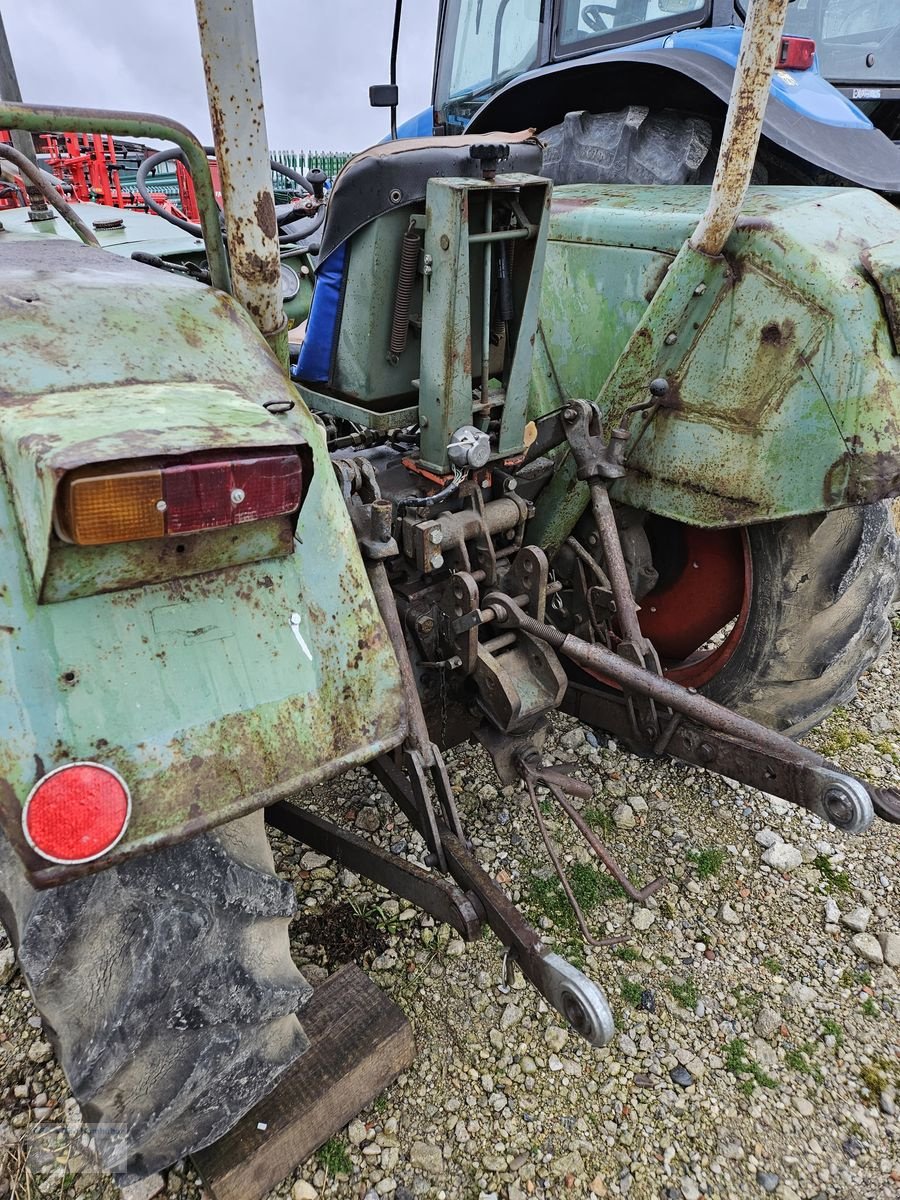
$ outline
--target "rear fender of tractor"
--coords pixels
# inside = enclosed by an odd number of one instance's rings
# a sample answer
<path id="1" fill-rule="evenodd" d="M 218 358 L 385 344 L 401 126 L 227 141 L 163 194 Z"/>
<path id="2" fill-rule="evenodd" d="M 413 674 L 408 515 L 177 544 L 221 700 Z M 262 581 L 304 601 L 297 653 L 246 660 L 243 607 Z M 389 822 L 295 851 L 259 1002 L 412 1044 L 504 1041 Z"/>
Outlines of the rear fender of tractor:
<path id="1" fill-rule="evenodd" d="M 544 67 L 517 78 L 496 94 L 474 115 L 465 132 L 474 134 L 499 129 L 518 129 L 526 124 L 543 131 L 561 122 L 569 111 L 614 112 L 632 104 L 704 116 L 716 127 L 722 127 L 734 78 L 733 63 L 698 50 L 671 47 L 612 51 Z M 790 78 L 783 85 L 776 77 L 766 114 L 762 140 L 786 153 L 804 175 L 834 177 L 881 192 L 900 193 L 900 148 L 873 126 L 828 83 L 811 72 L 803 73 L 816 82 L 816 94 L 804 111 L 791 102 L 799 86 L 795 73 L 781 72 Z M 813 114 L 827 109 L 827 120 L 817 119 Z"/>
<path id="2" fill-rule="evenodd" d="M 627 476 L 612 487 L 618 501 L 692 525 L 715 528 L 753 524 L 887 499 L 900 493 L 900 211 L 874 194 L 850 189 L 753 188 L 721 258 L 706 258 L 685 245 L 708 201 L 707 188 L 575 185 L 555 189 L 543 286 L 531 405 L 534 417 L 560 407 L 569 396 L 596 398 L 609 426 L 623 424 L 631 431 Z M 570 464 L 558 473 L 540 498 L 531 536 L 552 549 L 561 543 L 586 502 Z M 653 407 L 649 384 L 656 379 L 666 382 Z"/>
<path id="3" fill-rule="evenodd" d="M 0 724 L 0 823 L 38 887 L 57 883 L 86 870 L 45 861 L 24 843 L 21 809 L 34 783 L 58 766 L 86 759 L 114 768 L 130 787 L 133 815 L 116 849 L 88 867 L 93 870 L 217 826 L 382 753 L 405 737 L 406 716 L 397 662 L 374 600 L 324 438 L 248 317 L 228 296 L 175 276 L 69 242 L 49 246 L 23 238 L 5 244 L 0 283 L 0 336 L 6 349 L 0 409 L 3 478 L 0 482 Z M 273 518 L 194 534 L 93 546 L 66 545 L 53 526 L 59 479 L 76 467 L 179 454 L 278 446 L 300 448 L 309 484 L 297 519 Z"/>

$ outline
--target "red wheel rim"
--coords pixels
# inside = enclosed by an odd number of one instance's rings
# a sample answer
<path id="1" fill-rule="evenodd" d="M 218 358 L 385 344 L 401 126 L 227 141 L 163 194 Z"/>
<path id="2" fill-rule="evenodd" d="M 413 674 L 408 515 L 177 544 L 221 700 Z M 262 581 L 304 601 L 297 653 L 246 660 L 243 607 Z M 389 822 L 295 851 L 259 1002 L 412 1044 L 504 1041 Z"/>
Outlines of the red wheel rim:
<path id="1" fill-rule="evenodd" d="M 641 601 L 640 622 L 642 631 L 654 644 L 668 678 L 686 687 L 701 687 L 718 674 L 733 655 L 745 630 L 749 612 L 752 577 L 748 538 L 744 530 L 706 530 L 677 524 L 682 543 L 682 566 L 676 575 L 662 582 Z M 735 622 L 723 641 L 715 648 L 703 650 L 703 646 L 731 622 Z"/>

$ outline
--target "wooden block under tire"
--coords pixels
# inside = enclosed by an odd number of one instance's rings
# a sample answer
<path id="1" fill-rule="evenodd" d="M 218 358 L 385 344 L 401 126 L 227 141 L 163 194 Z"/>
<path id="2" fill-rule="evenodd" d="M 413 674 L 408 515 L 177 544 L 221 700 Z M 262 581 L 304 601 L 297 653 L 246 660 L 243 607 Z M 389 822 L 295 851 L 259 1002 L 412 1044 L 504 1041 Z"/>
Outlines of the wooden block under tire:
<path id="1" fill-rule="evenodd" d="M 317 987 L 300 1017 L 311 1044 L 309 1050 L 286 1072 L 272 1092 L 255 1106 L 221 1139 L 191 1157 L 213 1200 L 261 1200 L 414 1062 L 413 1028 L 400 1008 L 356 966 L 351 964 L 341 968 Z"/>

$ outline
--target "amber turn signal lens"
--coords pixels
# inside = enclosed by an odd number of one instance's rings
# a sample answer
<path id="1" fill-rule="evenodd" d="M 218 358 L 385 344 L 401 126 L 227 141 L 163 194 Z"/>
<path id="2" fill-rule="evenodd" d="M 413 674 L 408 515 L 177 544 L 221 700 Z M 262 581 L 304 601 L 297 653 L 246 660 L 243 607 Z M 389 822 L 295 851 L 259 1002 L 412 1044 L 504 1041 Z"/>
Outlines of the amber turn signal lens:
<path id="1" fill-rule="evenodd" d="M 294 513 L 300 506 L 304 492 L 304 468 L 300 455 L 292 450 L 256 454 L 239 452 L 226 459 L 203 458 L 172 462 L 152 470 L 132 469 L 137 463 L 82 467 L 63 478 L 59 491 L 56 528 L 60 536 L 79 545 L 95 545 L 174 536 L 227 527 Z"/>
<path id="2" fill-rule="evenodd" d="M 71 478 L 65 481 L 61 494 L 61 514 L 65 535 L 79 545 L 93 545 L 160 537 L 165 536 L 165 508 L 163 494 L 162 471 L 156 470 Z"/>

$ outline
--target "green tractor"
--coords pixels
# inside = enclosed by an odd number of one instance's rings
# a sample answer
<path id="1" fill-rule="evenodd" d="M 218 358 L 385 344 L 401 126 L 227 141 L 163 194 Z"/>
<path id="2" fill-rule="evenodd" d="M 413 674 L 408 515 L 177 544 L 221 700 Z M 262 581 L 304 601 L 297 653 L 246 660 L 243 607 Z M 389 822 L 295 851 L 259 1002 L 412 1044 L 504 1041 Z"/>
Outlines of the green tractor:
<path id="1" fill-rule="evenodd" d="M 900 816 L 900 795 L 858 780 L 792 740 L 847 697 L 888 640 L 899 559 L 888 504 L 900 488 L 900 211 L 873 193 L 851 189 L 748 187 L 788 0 L 757 0 L 750 11 L 712 186 L 553 186 L 542 174 L 542 147 L 529 131 L 391 142 L 354 157 L 330 192 L 304 340 L 290 379 L 277 220 L 264 135 L 252 4 L 196 2 L 224 206 L 216 209 L 205 150 L 183 127 L 153 116 L 0 104 L 0 127 L 169 138 L 185 153 L 201 210 L 204 281 L 179 268 L 177 251 L 127 258 L 127 237 L 105 250 L 84 218 L 36 179 L 30 209 L 4 214 L 0 242 L 0 318 L 6 355 L 0 394 L 3 529 L 0 907 L 28 984 L 109 1170 L 147 1174 L 217 1139 L 271 1088 L 306 1047 L 301 1010 L 311 991 L 289 958 L 293 890 L 275 876 L 264 821 L 424 907 L 471 939 L 489 925 L 513 962 L 578 1034 L 601 1046 L 613 1036 L 612 1014 L 601 987 L 549 948 L 472 854 L 443 751 L 474 737 L 488 750 L 504 783 L 522 784 L 542 832 L 541 786 L 637 902 L 662 884 L 635 887 L 580 815 L 587 785 L 541 757 L 548 716 L 562 708 L 648 756 L 669 754 L 780 796 L 849 834 Z M 302 807 L 297 794 L 356 765 L 368 765 L 425 841 L 425 863 L 389 852 Z"/>

